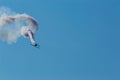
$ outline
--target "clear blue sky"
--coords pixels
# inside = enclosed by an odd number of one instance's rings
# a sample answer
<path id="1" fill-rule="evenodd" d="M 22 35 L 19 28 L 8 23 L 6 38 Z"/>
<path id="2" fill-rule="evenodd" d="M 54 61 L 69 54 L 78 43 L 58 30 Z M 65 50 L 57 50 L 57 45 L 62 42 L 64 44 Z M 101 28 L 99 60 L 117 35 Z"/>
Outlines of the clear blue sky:
<path id="1" fill-rule="evenodd" d="M 30 45 L 30 41 L 21 37 L 15 44 L 9 45 L 5 42 L 0 41 L 0 80 L 120 80 L 120 24 L 120 0 L 65 0 L 0 0 L 0 6 L 5 6 L 10 8 L 14 11 L 18 13 L 26 13 L 34 17 L 38 21 L 40 29 L 36 35 L 36 39 L 38 43 L 39 42 L 41 46 L 40 50 L 35 48 Z"/>

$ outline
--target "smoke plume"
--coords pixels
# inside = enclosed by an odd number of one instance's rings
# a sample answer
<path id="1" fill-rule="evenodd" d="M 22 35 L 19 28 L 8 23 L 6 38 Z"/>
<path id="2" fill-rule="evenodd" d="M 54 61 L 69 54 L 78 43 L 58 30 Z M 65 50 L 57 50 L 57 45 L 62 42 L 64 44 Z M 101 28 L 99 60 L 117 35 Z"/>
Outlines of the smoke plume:
<path id="1" fill-rule="evenodd" d="M 11 43 L 16 42 L 19 37 L 22 36 L 23 32 L 24 34 L 24 28 L 26 28 L 32 31 L 33 35 L 35 34 L 38 29 L 38 25 L 35 19 L 32 17 L 26 14 L 19 14 L 12 11 L 8 8 L 4 7 L 1 7 L 0 10 L 0 39 L 4 41 L 8 41 L 6 42 Z"/>

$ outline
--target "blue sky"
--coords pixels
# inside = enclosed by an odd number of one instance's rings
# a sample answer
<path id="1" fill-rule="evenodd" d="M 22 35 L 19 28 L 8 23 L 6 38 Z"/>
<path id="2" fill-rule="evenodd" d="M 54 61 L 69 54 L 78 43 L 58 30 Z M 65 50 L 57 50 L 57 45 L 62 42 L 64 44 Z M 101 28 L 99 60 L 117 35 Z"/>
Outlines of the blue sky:
<path id="1" fill-rule="evenodd" d="M 40 43 L 41 47 L 40 50 L 30 46 L 30 41 L 22 37 L 14 44 L 9 45 L 5 42 L 0 41 L 0 80 L 120 80 L 120 57 L 119 59 L 120 53 L 120 35 L 119 37 L 120 31 L 120 1 L 118 0 L 62 0 L 43 0 L 45 1 L 37 0 L 0 0 L 0 6 L 3 6 L 11 8 L 14 11 L 18 13 L 26 13 L 34 17 L 38 21 L 40 29 L 36 35 L 36 40 Z"/>

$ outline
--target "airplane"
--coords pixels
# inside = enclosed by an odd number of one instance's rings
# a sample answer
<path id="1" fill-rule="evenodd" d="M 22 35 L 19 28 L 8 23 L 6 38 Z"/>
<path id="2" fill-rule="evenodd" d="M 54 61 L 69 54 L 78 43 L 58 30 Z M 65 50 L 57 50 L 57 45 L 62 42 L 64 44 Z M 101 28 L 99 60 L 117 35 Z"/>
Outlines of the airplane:
<path id="1" fill-rule="evenodd" d="M 30 44 L 33 46 L 40 49 L 40 45 L 36 43 L 37 44 L 32 45 L 34 44 Z"/>

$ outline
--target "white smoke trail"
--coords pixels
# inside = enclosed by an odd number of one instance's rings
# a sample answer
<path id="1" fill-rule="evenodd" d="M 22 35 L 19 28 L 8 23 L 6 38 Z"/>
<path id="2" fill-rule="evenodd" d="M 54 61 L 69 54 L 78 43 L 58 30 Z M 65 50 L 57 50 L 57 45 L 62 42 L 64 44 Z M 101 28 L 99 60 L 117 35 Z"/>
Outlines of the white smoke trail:
<path id="1" fill-rule="evenodd" d="M 26 14 L 18 14 L 12 11 L 8 8 L 4 7 L 1 7 L 0 10 L 0 39 L 4 41 L 8 41 L 6 42 L 11 43 L 18 41 L 16 40 L 22 35 L 25 37 L 29 36 L 25 34 L 25 30 L 27 29 L 27 30 L 29 29 L 32 33 L 32 35 L 35 34 L 35 33 L 38 29 L 38 25 L 34 18 Z"/>

